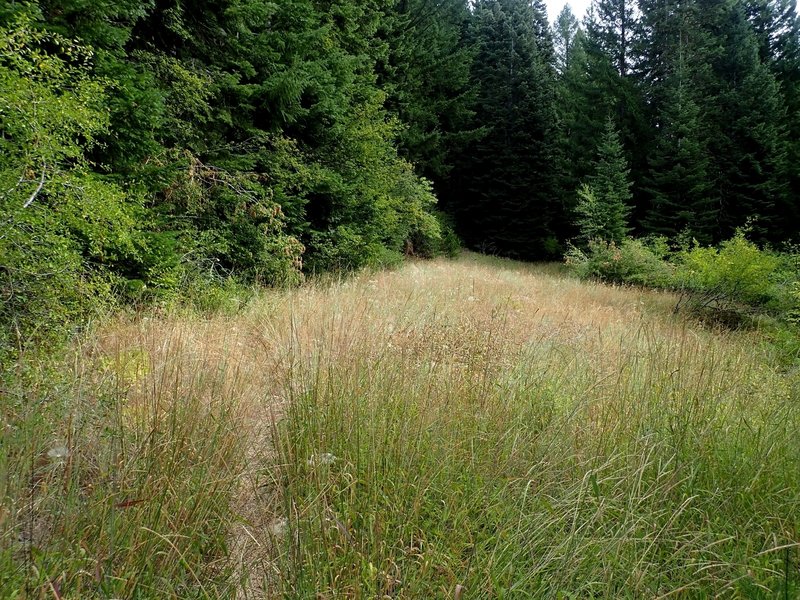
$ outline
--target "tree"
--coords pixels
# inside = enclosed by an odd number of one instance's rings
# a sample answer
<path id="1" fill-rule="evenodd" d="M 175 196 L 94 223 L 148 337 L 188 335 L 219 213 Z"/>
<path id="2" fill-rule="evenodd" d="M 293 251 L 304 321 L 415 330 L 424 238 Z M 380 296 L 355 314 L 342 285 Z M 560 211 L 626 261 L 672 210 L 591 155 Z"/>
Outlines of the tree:
<path id="1" fill-rule="evenodd" d="M 781 96 L 786 107 L 786 164 L 791 165 L 800 164 L 800 20 L 798 16 L 796 3 L 791 0 L 748 0 L 745 4 L 746 14 L 755 32 L 758 43 L 760 60 L 768 66 L 780 85 Z M 797 236 L 800 230 L 800 169 L 794 168 L 789 170 L 786 195 L 779 199 L 775 210 L 785 218 L 780 219 L 780 231 L 776 232 L 779 237 Z"/>
<path id="2" fill-rule="evenodd" d="M 644 0 L 641 5 L 643 34 L 640 40 L 641 56 L 639 80 L 648 101 L 654 139 L 648 150 L 648 172 L 643 181 L 643 191 L 649 204 L 643 219 L 644 231 L 672 237 L 688 232 L 703 243 L 709 243 L 717 237 L 720 199 L 713 186 L 713 173 L 707 139 L 708 127 L 701 108 L 710 106 L 713 101 L 706 92 L 712 76 L 708 64 L 713 56 L 707 34 L 702 29 L 696 3 L 692 0 L 680 0 L 672 3 Z"/>
<path id="3" fill-rule="evenodd" d="M 448 177 L 457 156 L 468 142 L 476 136 L 470 108 L 475 95 L 469 88 L 469 77 L 474 51 L 465 37 L 470 15 L 467 0 L 446 0 L 440 3 L 429 0 L 396 0 L 391 5 L 382 23 L 381 35 L 387 40 L 388 50 L 386 56 L 377 62 L 378 85 L 387 93 L 387 107 L 403 124 L 398 141 L 402 156 L 414 164 L 419 173 L 432 180 L 441 193 L 448 188 Z"/>
<path id="4" fill-rule="evenodd" d="M 557 70 L 559 74 L 563 75 L 572 61 L 572 55 L 574 51 L 577 36 L 580 28 L 579 23 L 568 4 L 565 5 L 557 17 L 554 26 L 554 42 L 555 64 Z"/>
<path id="5" fill-rule="evenodd" d="M 632 40 L 636 27 L 636 21 L 634 15 L 634 2 L 630 0 L 593 0 L 585 22 L 588 37 L 610 61 L 619 76 L 624 78 L 628 75 L 632 65 L 631 49 L 633 45 Z"/>
<path id="6" fill-rule="evenodd" d="M 622 243 L 629 231 L 627 221 L 630 210 L 629 203 L 632 197 L 628 166 L 617 130 L 612 120 L 608 119 L 604 135 L 597 152 L 595 171 L 586 184 L 578 190 L 579 199 L 576 210 L 578 223 L 583 241 L 587 242 L 596 237 L 608 242 Z"/>
<path id="7" fill-rule="evenodd" d="M 560 218 L 554 196 L 553 139 L 556 125 L 554 71 L 542 54 L 547 51 L 548 39 L 542 39 L 541 12 L 532 4 L 524 0 L 483 0 L 475 5 L 473 36 L 479 48 L 471 74 L 478 91 L 475 107 L 477 121 L 487 126 L 487 134 L 468 148 L 456 174 L 464 191 L 455 211 L 462 235 L 471 246 L 523 258 L 550 255 L 557 249 L 553 229 L 554 221 Z"/>
<path id="8" fill-rule="evenodd" d="M 734 2 L 716 3 L 706 0 L 699 0 L 703 13 L 702 20 L 720 49 L 711 64 L 714 77 L 707 98 L 712 102 L 704 108 L 710 116 L 709 148 L 718 169 L 715 183 L 721 201 L 720 212 L 721 238 L 730 237 L 736 229 L 756 217 L 754 232 L 763 238 L 773 239 L 777 231 L 779 208 L 787 201 L 788 183 L 786 157 L 787 144 L 786 111 L 779 85 L 768 66 L 760 60 L 757 39 L 744 14 L 742 5 Z"/>
<path id="9" fill-rule="evenodd" d="M 706 142 L 703 138 L 700 109 L 691 96 L 689 82 L 685 81 L 679 65 L 677 72 L 671 77 L 667 99 L 659 118 L 658 136 L 654 148 L 649 157 L 650 171 L 646 180 L 646 189 L 651 199 L 651 205 L 645 220 L 646 231 L 674 238 L 681 234 L 687 233 L 701 243 L 709 244 L 716 238 L 718 229 L 719 201 L 713 190 L 713 184 L 710 178 L 710 162 Z"/>
<path id="10" fill-rule="evenodd" d="M 86 47 L 60 35 L 37 31 L 30 17 L 19 16 L 9 28 L 0 28 L 0 213 L 2 217 L 0 240 L 0 362 L 29 341 L 51 341 L 70 327 L 75 320 L 86 316 L 107 287 L 109 273 L 121 264 L 136 265 L 141 248 L 139 244 L 141 199 L 93 173 L 86 155 L 110 124 L 104 106 L 108 82 L 92 75 L 93 53 Z"/>
<path id="11" fill-rule="evenodd" d="M 587 98 L 582 102 L 590 107 L 588 114 L 577 118 L 593 121 L 586 129 L 592 129 L 593 143 L 582 151 L 584 165 L 603 135 L 606 118 L 611 117 L 619 128 L 620 137 L 624 147 L 641 149 L 647 145 L 648 128 L 645 116 L 645 100 L 634 76 L 634 67 L 638 67 L 638 58 L 634 52 L 634 38 L 638 25 L 631 0 L 594 0 L 584 20 L 586 61 L 586 82 L 582 87 Z M 646 169 L 646 154 L 642 152 L 632 153 L 631 172 L 637 196 L 634 209 L 642 205 L 638 192 L 641 187 L 641 178 Z"/>

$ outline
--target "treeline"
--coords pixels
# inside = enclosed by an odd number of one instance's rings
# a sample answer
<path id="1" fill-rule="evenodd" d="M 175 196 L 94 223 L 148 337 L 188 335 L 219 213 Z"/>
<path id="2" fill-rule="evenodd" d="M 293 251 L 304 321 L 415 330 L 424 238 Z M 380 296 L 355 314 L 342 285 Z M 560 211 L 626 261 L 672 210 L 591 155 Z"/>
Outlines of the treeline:
<path id="1" fill-rule="evenodd" d="M 623 202 L 628 230 L 640 235 L 655 234 L 715 243 L 728 238 L 747 223 L 759 241 L 781 242 L 797 235 L 800 191 L 800 33 L 794 0 L 595 0 L 582 25 L 566 7 L 549 30 L 542 1 L 477 1 L 469 33 L 478 51 L 471 69 L 478 122 L 489 129 L 460 160 L 459 194 L 450 204 L 466 240 L 473 246 L 529 259 L 560 253 L 564 240 L 580 234 L 580 196 L 594 193 L 601 206 L 613 206 L 608 194 Z M 615 177 L 614 171 L 623 178 L 604 192 L 601 188 Z"/>
<path id="2" fill-rule="evenodd" d="M 243 283 L 278 284 L 300 281 L 304 273 L 392 264 L 407 254 L 423 256 L 454 252 L 459 244 L 451 225 L 469 247 L 525 259 L 557 257 L 584 230 L 588 212 L 616 206 L 619 235 L 652 233 L 713 244 L 747 223 L 758 240 L 775 243 L 794 238 L 800 226 L 800 30 L 794 0 L 596 0 L 582 25 L 566 8 L 551 27 L 542 0 L 198 0 L 8 2 L 0 10 L 0 287 L 4 353 L 33 336 L 66 328 L 101 299 L 152 301 L 233 280 Z"/>
<path id="3" fill-rule="evenodd" d="M 459 32 L 469 15 L 463 3 L 431 6 L 432 13 L 418 14 L 417 8 L 364 0 L 211 0 L 186 3 L 179 0 L 121 1 L 43 0 L 2 4 L 0 11 L 0 206 L 2 213 L 0 276 L 2 350 L 12 350 L 28 338 L 70 327 L 103 299 L 164 300 L 189 288 L 219 285 L 233 277 L 241 283 L 283 284 L 298 281 L 305 273 L 391 263 L 412 252 L 424 256 L 457 250 L 458 242 L 436 211 L 431 183 L 417 173 L 409 159 L 418 161 L 420 172 L 445 173 L 449 129 L 461 118 L 451 99 L 463 92 L 435 79 L 455 77 L 466 88 L 468 72 L 455 73 L 448 64 L 461 56 Z M 427 41 L 441 38 L 450 45 L 442 50 L 427 48 Z"/>

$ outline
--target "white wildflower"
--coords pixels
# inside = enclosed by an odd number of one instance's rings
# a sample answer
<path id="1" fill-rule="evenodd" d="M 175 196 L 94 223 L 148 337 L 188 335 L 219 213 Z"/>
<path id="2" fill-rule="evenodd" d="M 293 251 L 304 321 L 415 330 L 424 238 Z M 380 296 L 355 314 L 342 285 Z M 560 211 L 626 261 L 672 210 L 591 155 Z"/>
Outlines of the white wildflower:
<path id="1" fill-rule="evenodd" d="M 56 446 L 47 451 L 47 456 L 54 462 L 62 462 L 68 458 L 70 454 L 69 449 L 64 446 Z"/>

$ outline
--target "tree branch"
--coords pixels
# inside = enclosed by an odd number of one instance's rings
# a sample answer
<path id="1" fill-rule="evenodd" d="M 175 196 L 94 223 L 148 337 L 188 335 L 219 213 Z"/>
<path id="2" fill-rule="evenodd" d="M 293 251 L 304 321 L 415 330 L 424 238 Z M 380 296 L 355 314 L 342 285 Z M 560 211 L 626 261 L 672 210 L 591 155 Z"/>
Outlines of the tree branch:
<path id="1" fill-rule="evenodd" d="M 37 188 L 24 204 L 23 207 L 24 209 L 30 206 L 41 191 L 44 184 L 47 165 L 43 163 L 42 171 L 39 183 Z"/>

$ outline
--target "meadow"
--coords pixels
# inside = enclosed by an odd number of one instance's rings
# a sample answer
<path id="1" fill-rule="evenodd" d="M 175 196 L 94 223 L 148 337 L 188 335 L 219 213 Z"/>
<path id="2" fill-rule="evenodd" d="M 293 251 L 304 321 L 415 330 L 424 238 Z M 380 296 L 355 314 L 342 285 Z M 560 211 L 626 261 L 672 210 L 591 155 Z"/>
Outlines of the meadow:
<path id="1" fill-rule="evenodd" d="M 67 351 L 49 359 L 21 360 L 0 389 L 0 598 L 559 598 L 798 598 L 800 592 L 800 375 L 778 360 L 757 329 L 733 331 L 702 324 L 673 311 L 677 298 L 668 292 L 579 281 L 557 264 L 531 265 L 465 253 L 458 259 L 412 262 L 396 270 L 312 282 L 294 289 L 265 291 L 213 314 L 177 310 L 115 315 L 100 320 Z"/>

